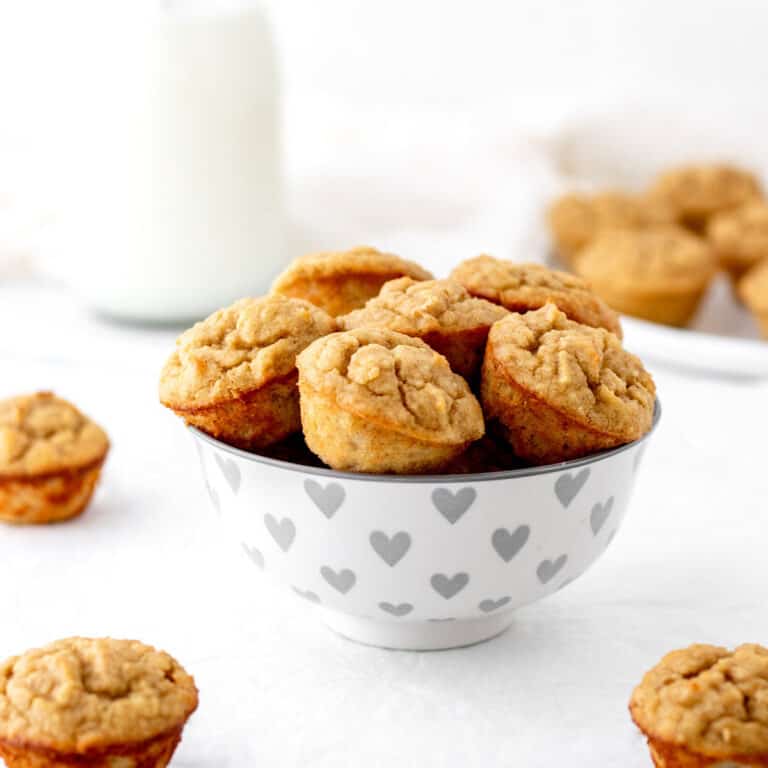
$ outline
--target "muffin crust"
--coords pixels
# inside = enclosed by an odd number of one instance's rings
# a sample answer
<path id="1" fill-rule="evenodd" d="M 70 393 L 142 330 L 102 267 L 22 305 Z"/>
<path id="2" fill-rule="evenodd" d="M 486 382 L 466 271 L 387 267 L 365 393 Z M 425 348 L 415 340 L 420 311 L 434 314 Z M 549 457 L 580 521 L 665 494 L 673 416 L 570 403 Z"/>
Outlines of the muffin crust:
<path id="1" fill-rule="evenodd" d="M 738 288 L 741 298 L 754 315 L 760 328 L 763 337 L 768 339 L 768 258 L 746 273 L 740 282 Z"/>
<path id="2" fill-rule="evenodd" d="M 737 209 L 720 213 L 710 220 L 707 229 L 707 236 L 717 255 L 721 265 L 736 280 L 752 267 L 762 260 L 768 260 L 768 204 L 761 202 L 755 202 Z"/>

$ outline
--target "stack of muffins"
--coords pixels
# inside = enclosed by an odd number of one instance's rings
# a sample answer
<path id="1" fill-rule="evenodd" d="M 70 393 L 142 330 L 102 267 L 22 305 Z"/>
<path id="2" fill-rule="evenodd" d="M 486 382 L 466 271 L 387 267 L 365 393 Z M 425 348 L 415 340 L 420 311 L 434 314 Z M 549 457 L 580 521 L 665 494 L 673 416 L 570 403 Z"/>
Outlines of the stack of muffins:
<path id="1" fill-rule="evenodd" d="M 591 283 L 597 292 L 616 310 L 651 321 L 676 326 L 689 324 L 716 273 L 721 270 L 729 276 L 734 286 L 734 296 L 751 310 L 764 336 L 768 339 L 768 205 L 757 177 L 745 170 L 725 165 L 680 167 L 661 174 L 646 192 L 639 194 L 615 191 L 592 194 L 569 194 L 559 199 L 550 207 L 548 220 L 558 258 Z"/>

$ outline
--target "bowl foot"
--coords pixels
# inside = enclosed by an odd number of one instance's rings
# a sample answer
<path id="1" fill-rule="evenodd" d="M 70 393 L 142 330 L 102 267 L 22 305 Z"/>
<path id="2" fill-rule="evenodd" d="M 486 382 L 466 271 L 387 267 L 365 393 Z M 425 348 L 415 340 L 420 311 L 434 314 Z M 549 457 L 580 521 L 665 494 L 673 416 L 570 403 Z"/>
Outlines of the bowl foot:
<path id="1" fill-rule="evenodd" d="M 513 619 L 510 611 L 479 619 L 418 621 L 389 621 L 353 616 L 323 609 L 322 618 L 328 627 L 345 638 L 362 644 L 394 650 L 442 650 L 473 645 L 494 638 L 509 628 Z"/>

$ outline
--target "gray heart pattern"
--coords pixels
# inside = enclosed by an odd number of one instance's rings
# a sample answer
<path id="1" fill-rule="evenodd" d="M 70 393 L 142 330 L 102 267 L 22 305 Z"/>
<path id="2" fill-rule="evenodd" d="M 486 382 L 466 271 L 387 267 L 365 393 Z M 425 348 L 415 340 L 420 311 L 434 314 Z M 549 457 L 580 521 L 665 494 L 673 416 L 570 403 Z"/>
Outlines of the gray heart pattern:
<path id="1" fill-rule="evenodd" d="M 432 576 L 430 582 L 434 590 L 445 599 L 451 599 L 467 586 L 469 582 L 469 574 L 460 572 L 451 577 L 439 573 Z"/>
<path id="2" fill-rule="evenodd" d="M 306 493 L 326 518 L 331 519 L 342 505 L 345 499 L 345 489 L 339 484 L 333 482 L 324 487 L 318 482 L 312 479 L 308 479 L 303 483 Z"/>
<path id="3" fill-rule="evenodd" d="M 378 604 L 380 609 L 385 612 L 396 617 L 402 617 L 410 613 L 413 609 L 413 605 L 406 603 L 397 604 L 397 605 L 386 602 L 382 602 Z"/>
<path id="4" fill-rule="evenodd" d="M 488 599 L 481 601 L 478 606 L 480 610 L 486 613 L 489 613 L 499 609 L 506 605 L 511 601 L 511 597 L 505 596 L 496 600 Z"/>
<path id="5" fill-rule="evenodd" d="M 381 531 L 373 531 L 370 536 L 370 542 L 373 549 L 389 566 L 393 567 L 406 555 L 410 548 L 411 544 L 411 537 L 407 532 L 401 531 L 390 537 L 385 533 Z"/>
<path id="6" fill-rule="evenodd" d="M 500 528 L 494 531 L 492 538 L 492 546 L 497 553 L 505 562 L 509 562 L 513 558 L 520 552 L 527 542 L 530 536 L 530 527 L 526 525 L 521 525 L 512 534 L 505 528 Z"/>
<path id="7" fill-rule="evenodd" d="M 241 483 L 241 473 L 236 463 L 232 460 L 221 456 L 215 452 L 214 457 L 227 483 L 234 494 L 238 493 Z"/>
<path id="8" fill-rule="evenodd" d="M 432 494 L 432 500 L 434 505 L 440 513 L 449 523 L 454 524 L 465 514 L 472 505 L 477 497 L 477 493 L 473 487 L 465 487 L 455 493 L 447 489 L 441 488 L 435 489 Z"/>
<path id="9" fill-rule="evenodd" d="M 279 521 L 272 515 L 268 513 L 264 517 L 265 526 L 276 543 L 284 552 L 288 551 L 293 543 L 296 535 L 296 529 L 292 520 L 286 517 Z"/>
<path id="10" fill-rule="evenodd" d="M 218 494 L 210 485 L 206 479 L 205 483 L 208 494 L 213 507 L 217 514 L 221 514 L 221 510 L 220 501 Z"/>
<path id="11" fill-rule="evenodd" d="M 590 524 L 592 531 L 595 536 L 599 533 L 606 521 L 610 515 L 614 501 L 614 497 L 610 496 L 607 501 L 601 504 L 599 502 L 594 505 L 591 511 L 590 518 Z"/>
<path id="12" fill-rule="evenodd" d="M 300 589 L 295 586 L 292 586 L 292 589 L 296 595 L 310 602 L 317 604 L 321 602 L 321 601 L 317 594 L 309 590 L 304 591 Z"/>
<path id="13" fill-rule="evenodd" d="M 570 473 L 563 474 L 556 480 L 554 488 L 557 497 L 564 508 L 568 507 L 576 497 L 583 487 L 589 478 L 590 472 L 590 468 L 585 468 L 573 477 Z"/>
<path id="14" fill-rule="evenodd" d="M 248 557 L 258 568 L 263 569 L 264 567 L 264 556 L 258 548 L 250 546 L 243 542 L 241 544 L 243 550 Z"/>
<path id="15" fill-rule="evenodd" d="M 565 565 L 567 561 L 567 554 L 562 554 L 553 561 L 551 560 L 545 560 L 540 563 L 537 568 L 537 575 L 541 584 L 547 584 Z"/>
<path id="16" fill-rule="evenodd" d="M 338 572 L 328 566 L 323 566 L 320 570 L 322 576 L 329 585 L 342 594 L 345 594 L 353 588 L 356 582 L 356 577 L 353 571 L 347 569 L 343 569 Z"/>

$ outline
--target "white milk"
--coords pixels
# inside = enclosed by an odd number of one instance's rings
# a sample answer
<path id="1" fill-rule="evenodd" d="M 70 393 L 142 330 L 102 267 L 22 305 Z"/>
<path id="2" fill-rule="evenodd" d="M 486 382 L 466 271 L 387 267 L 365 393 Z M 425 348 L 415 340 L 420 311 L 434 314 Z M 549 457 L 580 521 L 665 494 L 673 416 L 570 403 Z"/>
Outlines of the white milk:
<path id="1" fill-rule="evenodd" d="M 94 18 L 69 51 L 65 77 L 58 75 L 68 97 L 56 124 L 55 199 L 61 227 L 56 269 L 91 306 L 108 315 L 137 320 L 164 321 L 197 319 L 241 296 L 261 294 L 283 265 L 276 74 L 272 43 L 265 18 L 255 7 L 213 12 L 186 11 L 182 2 L 171 9 Z"/>

